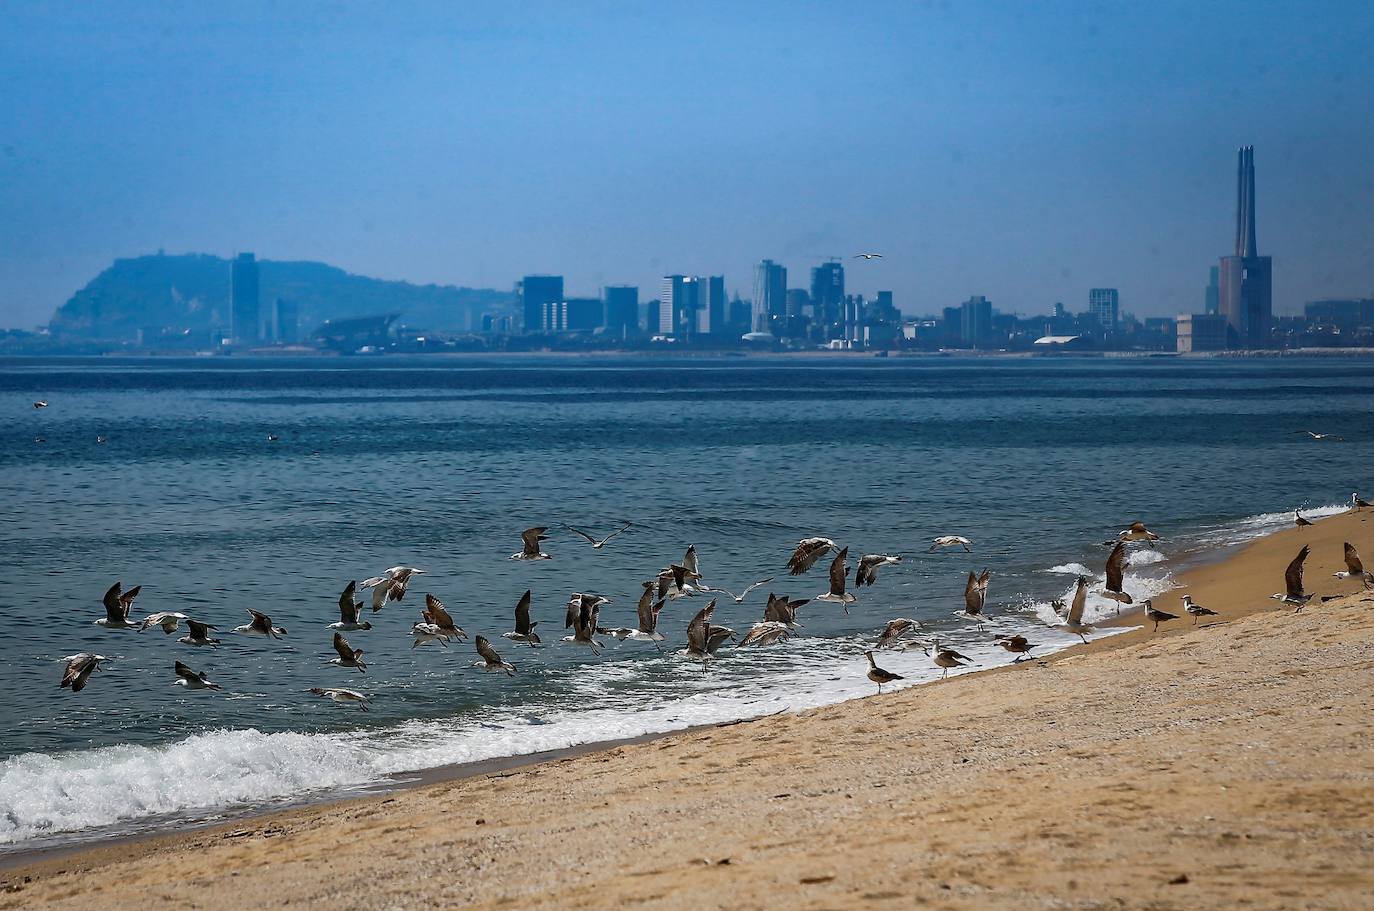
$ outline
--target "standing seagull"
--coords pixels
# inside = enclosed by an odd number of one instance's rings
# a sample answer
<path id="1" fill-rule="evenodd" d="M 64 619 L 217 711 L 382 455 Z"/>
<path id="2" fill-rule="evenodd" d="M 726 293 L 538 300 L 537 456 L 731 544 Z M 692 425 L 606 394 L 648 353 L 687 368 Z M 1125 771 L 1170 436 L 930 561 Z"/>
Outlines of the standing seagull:
<path id="1" fill-rule="evenodd" d="M 1311 526 L 1314 523 L 1302 516 L 1298 510 L 1294 510 L 1294 524 L 1299 528 L 1303 528 Z"/>
<path id="2" fill-rule="evenodd" d="M 839 551 L 832 561 L 829 571 L 829 588 L 827 592 L 817 596 L 812 600 L 839 603 L 844 607 L 844 613 L 848 615 L 848 605 L 858 600 L 853 594 L 846 591 L 846 581 L 849 569 L 847 564 L 848 546 Z"/>
<path id="3" fill-rule="evenodd" d="M 82 653 L 64 658 L 67 663 L 60 684 L 60 688 L 69 688 L 74 692 L 79 692 L 85 687 L 91 674 L 99 669 L 99 662 L 112 660 L 104 656 L 88 653 Z"/>
<path id="4" fill-rule="evenodd" d="M 465 631 L 455 625 L 454 621 L 440 600 L 431 594 L 426 594 L 426 609 L 422 612 L 422 616 L 426 622 L 435 626 L 444 637 L 465 641 L 468 637 Z"/>
<path id="5" fill-rule="evenodd" d="M 548 538 L 545 534 L 547 527 L 531 527 L 521 533 L 522 543 L 522 550 L 511 555 L 510 560 L 542 560 L 553 559 L 550 555 L 543 553 L 540 547 L 540 543 Z"/>
<path id="6" fill-rule="evenodd" d="M 950 669 L 966 666 L 973 663 L 968 657 L 950 648 L 942 648 L 937 639 L 933 645 L 933 658 L 935 663 L 944 669 L 942 679 L 946 678 Z"/>
<path id="7" fill-rule="evenodd" d="M 94 621 L 94 625 L 98 625 L 108 629 L 141 629 L 141 624 L 130 621 L 129 614 L 134 598 L 141 587 L 136 587 L 121 595 L 121 583 L 117 581 L 110 587 L 102 598 L 102 602 L 106 612 L 106 617 Z"/>
<path id="8" fill-rule="evenodd" d="M 152 627 L 160 627 L 165 634 L 169 635 L 175 632 L 178 628 L 180 621 L 188 618 L 185 614 L 177 612 L 158 612 L 144 618 L 139 628 L 140 633 Z"/>
<path id="9" fill-rule="evenodd" d="M 1373 506 L 1370 502 L 1363 500 L 1358 494 L 1358 492 L 1353 492 L 1351 498 L 1352 508 L 1356 509 L 1356 510 Z"/>
<path id="10" fill-rule="evenodd" d="M 598 633 L 612 636 L 619 640 L 651 641 L 661 651 L 657 643 L 664 640 L 664 636 L 656 631 L 658 617 L 664 605 L 664 600 L 655 598 L 656 582 L 644 582 L 642 593 L 637 604 L 638 626 L 634 629 L 625 628 L 597 629 Z"/>
<path id="11" fill-rule="evenodd" d="M 1191 595 L 1185 594 L 1181 597 L 1184 604 L 1185 612 L 1194 617 L 1193 625 L 1197 625 L 1199 618 L 1206 616 L 1218 616 L 1218 612 L 1209 609 L 1192 601 Z"/>
<path id="12" fill-rule="evenodd" d="M 189 632 L 187 636 L 179 638 L 179 642 L 195 646 L 207 646 L 214 647 L 221 643 L 217 638 L 210 638 L 209 631 L 218 628 L 214 626 L 187 618 L 186 622 Z"/>
<path id="13" fill-rule="evenodd" d="M 532 597 L 532 590 L 526 590 L 515 607 L 515 629 L 510 632 L 502 633 L 503 637 L 518 642 L 526 642 L 532 647 L 536 647 L 541 639 L 534 630 L 538 622 L 531 622 L 529 613 Z"/>
<path id="14" fill-rule="evenodd" d="M 965 551 L 971 553 L 971 548 L 970 546 L 973 542 L 966 538 L 958 535 L 943 535 L 935 538 L 927 552 L 934 552 L 938 549 L 951 547 L 962 546 Z"/>
<path id="15" fill-rule="evenodd" d="M 798 575 L 806 572 L 824 555 L 837 547 L 836 543 L 831 539 L 820 537 L 813 537 L 800 540 L 788 562 L 789 574 Z"/>
<path id="16" fill-rule="evenodd" d="M 1009 636 L 1003 635 L 994 640 L 1007 651 L 1017 655 L 1013 663 L 1023 660 L 1036 645 L 1029 642 L 1023 635 L 1013 635 Z"/>
<path id="17" fill-rule="evenodd" d="M 475 640 L 475 648 L 482 660 L 473 664 L 474 667 L 481 667 L 488 672 L 504 671 L 508 676 L 514 676 L 516 671 L 515 666 L 502 660 L 500 656 L 492 647 L 488 639 L 482 635 L 478 635 Z"/>
<path id="18" fill-rule="evenodd" d="M 626 523 L 623 527 L 599 540 L 586 532 L 572 526 L 565 524 L 563 527 L 589 542 L 595 550 L 601 549 L 612 539 L 632 527 L 632 523 Z"/>
<path id="19" fill-rule="evenodd" d="M 367 621 L 359 622 L 359 612 L 364 602 L 354 600 L 354 596 L 357 586 L 355 581 L 350 581 L 341 594 L 338 600 L 340 619 L 334 623 L 328 624 L 327 628 L 346 631 L 363 630 L 370 630 L 373 625 Z"/>
<path id="20" fill-rule="evenodd" d="M 1345 579 L 1361 579 L 1366 589 L 1374 588 L 1374 574 L 1364 570 L 1361 559 L 1355 547 L 1348 542 L 1344 542 L 1344 561 L 1348 570 L 1344 572 L 1336 572 L 1333 577 Z"/>
<path id="21" fill-rule="evenodd" d="M 919 629 L 920 625 L 917 621 L 907 618 L 897 618 L 889 621 L 881 633 L 875 645 L 876 649 L 885 649 L 897 642 L 902 637 Z"/>
<path id="22" fill-rule="evenodd" d="M 366 696 L 356 691 L 340 688 L 325 688 L 315 687 L 308 690 L 312 694 L 330 699 L 338 703 L 349 702 L 356 702 L 361 710 L 368 711 L 366 703 L 370 700 Z"/>
<path id="23" fill-rule="evenodd" d="M 1157 632 L 1160 623 L 1169 621 L 1175 619 L 1179 616 L 1154 608 L 1152 600 L 1148 599 L 1145 603 L 1144 611 L 1146 619 L 1154 623 L 1154 627 L 1153 631 Z"/>
<path id="24" fill-rule="evenodd" d="M 875 583 L 878 570 L 885 565 L 896 565 L 902 562 L 901 556 L 881 554 L 869 554 L 861 556 L 855 575 L 855 589 L 866 585 L 871 586 Z"/>
<path id="25" fill-rule="evenodd" d="M 343 667 L 354 668 L 365 674 L 367 665 L 362 659 L 363 650 L 351 648 L 347 641 L 341 633 L 335 632 L 333 638 L 333 647 L 340 657 L 330 660 L 330 663 Z"/>
<path id="26" fill-rule="evenodd" d="M 173 684 L 193 689 L 220 689 L 219 685 L 211 682 L 205 672 L 198 673 L 179 660 L 174 663 L 174 669 L 178 679 Z"/>
<path id="27" fill-rule="evenodd" d="M 1065 618 L 1065 628 L 1069 631 L 1078 635 L 1083 642 L 1087 644 L 1085 633 L 1092 628 L 1091 624 L 1084 624 L 1083 619 L 1086 603 L 1086 597 L 1088 582 L 1087 577 L 1079 576 L 1077 580 L 1075 592 Z"/>
<path id="28" fill-rule="evenodd" d="M 869 664 L 869 669 L 867 675 L 868 679 L 878 685 L 878 693 L 881 694 L 883 685 L 904 679 L 901 675 L 880 668 L 876 663 L 871 651 L 864 651 Z"/>
<path id="29" fill-rule="evenodd" d="M 1285 592 L 1270 595 L 1272 599 L 1295 605 L 1295 613 L 1301 610 L 1313 596 L 1304 592 L 1304 563 L 1310 552 L 1310 546 L 1304 545 L 1297 555 L 1290 563 L 1285 571 Z"/>
<path id="30" fill-rule="evenodd" d="M 962 616 L 975 620 L 981 627 L 983 620 L 983 611 L 986 604 L 987 592 L 990 579 L 990 573 L 986 568 L 980 576 L 970 571 L 967 578 L 964 592 L 965 606 Z"/>
<path id="31" fill-rule="evenodd" d="M 1117 541 L 1107 561 L 1105 570 L 1106 578 L 1104 595 L 1118 603 L 1117 613 L 1119 617 L 1121 604 L 1133 604 L 1132 596 L 1124 592 L 1123 585 L 1125 562 L 1125 541 Z"/>
<path id="32" fill-rule="evenodd" d="M 268 636 L 279 639 L 286 635 L 287 631 L 284 627 L 273 627 L 270 616 L 250 608 L 248 612 L 252 618 L 251 622 L 234 628 L 234 632 L 263 636 Z"/>

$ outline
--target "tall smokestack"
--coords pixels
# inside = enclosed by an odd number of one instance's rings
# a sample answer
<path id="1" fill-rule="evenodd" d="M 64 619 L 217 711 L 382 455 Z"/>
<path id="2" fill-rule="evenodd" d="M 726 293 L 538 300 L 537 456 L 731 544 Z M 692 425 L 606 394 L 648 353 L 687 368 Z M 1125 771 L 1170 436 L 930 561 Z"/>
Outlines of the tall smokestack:
<path id="1" fill-rule="evenodd" d="M 1254 155 L 1253 145 L 1246 150 L 1247 194 L 1246 250 L 1244 255 L 1248 257 L 1257 257 L 1256 219 L 1255 212 L 1255 182 Z"/>
<path id="2" fill-rule="evenodd" d="M 1236 189 L 1236 209 L 1235 228 L 1234 255 L 1239 256 L 1244 256 L 1244 247 L 1243 226 L 1245 222 L 1245 201 L 1246 189 L 1244 148 L 1242 147 L 1238 152 L 1237 180 Z"/>

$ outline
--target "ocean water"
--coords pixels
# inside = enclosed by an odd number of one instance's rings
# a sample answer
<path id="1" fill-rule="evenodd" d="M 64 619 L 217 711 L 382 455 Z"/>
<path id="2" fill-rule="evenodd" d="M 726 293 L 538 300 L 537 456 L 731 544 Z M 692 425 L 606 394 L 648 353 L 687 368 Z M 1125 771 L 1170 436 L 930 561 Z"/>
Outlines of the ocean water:
<path id="1" fill-rule="evenodd" d="M 1238 543 L 1290 522 L 1294 506 L 1327 514 L 1372 480 L 1374 363 L 1351 360 L 672 359 L 235 359 L 0 361 L 0 493 L 6 506 L 0 532 L 0 844 L 12 848 L 196 818 L 366 786 L 409 771 L 832 703 L 870 693 L 862 650 L 889 617 L 911 616 L 984 666 L 1008 661 L 991 636 L 1021 630 L 1048 651 L 1078 640 L 1053 628 L 1049 600 L 1067 595 L 1078 572 L 1101 578 L 1108 537 L 1138 518 L 1166 537 L 1159 550 L 1134 550 L 1126 587 L 1139 598 L 1166 594 L 1178 565 L 1208 547 Z M 705 597 L 670 602 L 661 617 L 665 646 L 611 640 L 600 657 L 558 642 L 568 593 L 593 590 L 611 597 L 601 623 L 632 626 L 639 584 L 695 543 L 707 581 L 733 590 L 774 575 L 741 605 L 723 597 L 714 621 L 745 632 L 771 591 L 807 598 L 825 590 L 827 558 L 801 578 L 786 575 L 785 561 L 798 538 L 820 534 L 863 552 L 903 553 L 844 615 L 835 604 L 808 604 L 794 639 L 766 650 L 723 650 L 707 669 L 680 654 L 686 623 Z M 371 616 L 375 629 L 345 634 L 370 662 L 367 675 L 328 664 L 341 587 L 399 563 L 425 568 L 404 599 Z M 106 631 L 93 625 L 112 581 L 144 586 L 134 614 L 174 609 L 219 626 L 219 649 L 192 648 L 158 632 Z M 468 634 L 485 633 L 520 672 L 512 679 L 475 670 L 472 643 L 412 648 L 409 633 L 428 591 L 442 599 Z M 955 617 L 967 571 L 993 570 L 986 630 Z M 87 650 L 116 657 L 77 695 L 58 688 L 63 656 Z M 535 650 L 500 638 L 527 587 L 546 647 Z M 923 652 L 884 653 L 880 662 L 915 684 L 939 675 Z M 550 525 L 549 562 L 511 562 L 523 527 Z M 252 606 L 290 631 L 282 642 L 232 634 Z M 372 697 L 370 713 L 311 697 L 310 686 L 355 687 Z M 224 690 L 191 692 L 173 685 L 175 659 L 207 672 Z M 606 534 L 628 520 L 635 526 L 599 552 L 557 527 L 561 521 Z M 925 553 L 932 537 L 952 532 L 974 539 L 975 552 Z M 1336 431 L 1346 442 L 1312 442 L 1301 430 Z M 1095 597 L 1089 615 L 1108 616 L 1116 605 Z"/>

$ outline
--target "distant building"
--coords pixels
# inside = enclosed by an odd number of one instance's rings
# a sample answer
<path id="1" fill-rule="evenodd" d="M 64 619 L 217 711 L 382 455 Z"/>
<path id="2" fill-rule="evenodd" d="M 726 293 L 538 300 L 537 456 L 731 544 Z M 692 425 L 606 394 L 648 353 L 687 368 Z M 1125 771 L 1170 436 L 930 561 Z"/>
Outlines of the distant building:
<path id="1" fill-rule="evenodd" d="M 843 263 L 832 261 L 813 268 L 811 272 L 811 282 L 810 297 L 816 321 L 827 328 L 835 325 L 841 321 L 841 308 L 845 300 L 845 283 Z"/>
<path id="2" fill-rule="evenodd" d="M 545 331 L 557 331 L 546 327 L 546 321 L 551 314 L 549 305 L 564 301 L 564 282 L 562 276 L 548 275 L 532 275 L 523 277 L 518 289 L 524 322 L 523 328 L 526 333 L 535 333 Z"/>
<path id="3" fill-rule="evenodd" d="M 271 320 L 271 340 L 279 344 L 288 345 L 295 345 L 299 339 L 299 316 L 296 302 L 278 297 L 273 304 Z"/>
<path id="4" fill-rule="evenodd" d="M 752 330 L 752 302 L 742 300 L 737 294 L 729 303 L 727 311 L 727 319 L 730 332 L 742 335 Z"/>
<path id="5" fill-rule="evenodd" d="M 659 320 L 655 330 L 658 335 L 685 338 L 692 334 L 695 326 L 701 280 L 695 276 L 671 275 L 663 277 L 661 281 L 658 312 Z"/>
<path id="6" fill-rule="evenodd" d="M 604 308 L 601 298 L 569 298 L 564 302 L 563 331 L 592 331 L 604 325 Z"/>
<path id="7" fill-rule="evenodd" d="M 772 332 L 776 325 L 780 331 L 786 317 L 787 269 L 766 258 L 755 267 L 755 275 L 753 299 L 753 330 L 760 332 Z"/>
<path id="8" fill-rule="evenodd" d="M 1309 302 L 1304 305 L 1304 313 L 1307 323 L 1325 327 L 1331 327 L 1344 332 L 1351 332 L 1363 327 L 1374 327 L 1374 299 L 1329 299 Z"/>
<path id="9" fill-rule="evenodd" d="M 992 308 L 985 296 L 977 295 L 963 303 L 959 310 L 960 328 L 959 339 L 972 347 L 978 347 L 988 337 L 992 327 Z"/>
<path id="10" fill-rule="evenodd" d="M 609 286 L 603 289 L 603 298 L 605 306 L 605 325 L 608 333 L 618 337 L 637 333 L 640 329 L 639 320 L 639 301 L 638 288 L 634 286 Z"/>
<path id="11" fill-rule="evenodd" d="M 1255 177 L 1252 146 L 1239 150 L 1238 159 L 1235 255 L 1222 257 L 1219 266 L 1219 312 L 1225 316 L 1232 346 L 1251 349 L 1267 347 L 1271 341 L 1272 313 L 1272 257 L 1257 255 L 1255 207 Z"/>
<path id="12" fill-rule="evenodd" d="M 237 343 L 257 344 L 262 338 L 260 307 L 260 289 L 259 266 L 253 253 L 239 253 L 231 264 L 231 281 L 230 302 L 231 336 Z"/>
<path id="13" fill-rule="evenodd" d="M 727 332 L 727 305 L 724 278 L 723 275 L 697 279 L 698 284 L 695 332 L 703 336 L 720 335 Z"/>
<path id="14" fill-rule="evenodd" d="M 1227 350 L 1228 344 L 1228 321 L 1224 314 L 1193 314 L 1178 316 L 1176 323 L 1176 344 L 1178 353 L 1184 353 Z"/>
<path id="15" fill-rule="evenodd" d="M 1114 288 L 1094 288 L 1089 291 L 1089 313 L 1107 335 L 1116 334 L 1120 317 L 1118 291 Z"/>
<path id="16" fill-rule="evenodd" d="M 1212 266 L 1209 270 L 1209 283 L 1205 290 L 1204 301 L 1204 313 L 1209 314 L 1215 314 L 1220 311 L 1219 298 L 1219 266 Z"/>

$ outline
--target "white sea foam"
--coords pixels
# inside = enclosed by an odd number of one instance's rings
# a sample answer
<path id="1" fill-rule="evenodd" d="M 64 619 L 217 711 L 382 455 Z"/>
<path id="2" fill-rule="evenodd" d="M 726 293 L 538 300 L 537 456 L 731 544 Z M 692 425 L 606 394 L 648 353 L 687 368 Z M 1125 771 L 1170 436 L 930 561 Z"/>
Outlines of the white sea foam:
<path id="1" fill-rule="evenodd" d="M 1076 576 L 1092 576 L 1092 570 L 1080 563 L 1072 562 L 1054 566 L 1044 570 L 1041 572 L 1055 574 L 1066 574 Z"/>

